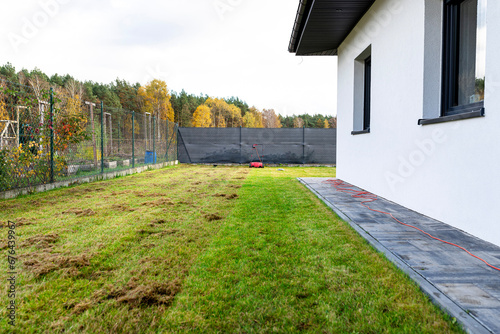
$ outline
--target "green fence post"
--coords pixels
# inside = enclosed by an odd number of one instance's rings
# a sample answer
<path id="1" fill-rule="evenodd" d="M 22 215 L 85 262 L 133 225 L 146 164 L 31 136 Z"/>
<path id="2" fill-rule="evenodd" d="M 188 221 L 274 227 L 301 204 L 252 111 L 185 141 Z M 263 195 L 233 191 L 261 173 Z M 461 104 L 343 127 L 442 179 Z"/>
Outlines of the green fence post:
<path id="1" fill-rule="evenodd" d="M 104 172 L 104 114 L 103 107 L 104 109 L 103 101 L 101 101 L 101 174 L 105 173 Z"/>
<path id="2" fill-rule="evenodd" d="M 152 160 L 154 165 L 156 162 L 156 158 L 155 160 L 156 155 L 156 151 L 155 149 L 156 147 L 155 142 L 156 144 L 155 129 L 155 118 L 153 115 L 152 120 L 152 131 L 153 149 L 153 155 Z"/>
<path id="3" fill-rule="evenodd" d="M 170 143 L 169 140 L 169 129 L 170 121 L 167 120 L 166 123 L 166 153 L 165 157 L 167 162 L 171 161 L 169 159 L 168 153 L 169 154 Z"/>
<path id="4" fill-rule="evenodd" d="M 135 113 L 136 112 L 132 111 L 132 168 L 135 168 Z"/>
<path id="5" fill-rule="evenodd" d="M 54 105 L 53 92 L 53 88 L 50 88 L 50 141 L 50 183 L 54 183 L 54 114 Z"/>

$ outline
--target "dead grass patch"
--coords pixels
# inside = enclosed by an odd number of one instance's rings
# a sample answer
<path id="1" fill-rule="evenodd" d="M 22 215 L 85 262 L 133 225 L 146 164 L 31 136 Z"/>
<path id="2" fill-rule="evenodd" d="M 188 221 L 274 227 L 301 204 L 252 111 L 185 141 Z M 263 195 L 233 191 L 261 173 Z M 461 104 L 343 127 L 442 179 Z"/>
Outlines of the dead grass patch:
<path id="1" fill-rule="evenodd" d="M 179 230 L 177 229 L 169 229 L 161 231 L 155 230 L 151 230 L 139 229 L 141 230 L 137 230 L 137 233 L 140 238 L 151 236 L 157 236 L 168 235 L 181 234 Z M 150 227 L 157 227 L 157 225 L 153 224 L 149 224 Z"/>
<path id="2" fill-rule="evenodd" d="M 165 199 L 161 199 L 154 201 L 150 202 L 146 202 L 142 204 L 143 206 L 150 207 L 156 207 L 167 206 L 171 206 L 175 205 L 171 198 L 163 198 Z"/>
<path id="3" fill-rule="evenodd" d="M 110 193 L 112 194 L 110 195 L 115 196 L 128 194 L 131 192 L 129 191 L 122 191 L 118 192 L 114 191 Z"/>
<path id="4" fill-rule="evenodd" d="M 18 207 L 22 205 L 20 203 L 16 203 L 11 201 L 7 202 L 0 203 L 0 209 L 1 211 L 5 211 L 13 209 Z"/>
<path id="5" fill-rule="evenodd" d="M 19 227 L 26 226 L 35 225 L 34 221 L 33 219 L 21 218 L 17 218 L 19 219 L 15 219 L 14 222 L 16 226 L 16 228 Z M 4 228 L 8 227 L 8 222 L 6 221 L 4 222 L 0 222 L 0 228 Z"/>
<path id="6" fill-rule="evenodd" d="M 21 243 L 21 247 L 28 247 L 35 246 L 36 248 L 43 249 L 48 249 L 53 247 L 56 242 L 60 239 L 59 235 L 54 233 L 54 234 L 41 235 L 37 235 L 29 238 L 25 240 L 25 241 Z"/>
<path id="7" fill-rule="evenodd" d="M 209 222 L 221 220 L 224 218 L 217 214 L 206 214 L 205 216 L 204 214 L 205 220 L 206 218 Z"/>
<path id="8" fill-rule="evenodd" d="M 203 185 L 207 183 L 205 182 L 198 181 L 191 184 L 195 185 Z"/>
<path id="9" fill-rule="evenodd" d="M 83 254 L 76 256 L 68 256 L 52 253 L 50 249 L 45 249 L 41 252 L 33 252 L 21 256 L 24 267 L 29 271 L 37 278 L 44 276 L 52 272 L 64 269 L 71 269 L 66 271 L 66 274 L 76 275 L 80 272 L 76 270 L 90 265 L 90 256 L 87 254 Z"/>
<path id="10" fill-rule="evenodd" d="M 190 206 L 195 206 L 193 202 L 191 201 L 180 201 L 176 203 L 178 204 L 176 205 L 181 206 L 185 205 Z"/>
<path id="11" fill-rule="evenodd" d="M 152 197 L 164 197 L 168 195 L 169 194 L 161 193 L 150 193 L 149 196 Z"/>
<path id="12" fill-rule="evenodd" d="M 106 189 L 102 187 L 90 188 L 84 188 L 77 186 L 67 190 L 66 193 L 68 195 L 84 195 L 89 193 L 105 191 Z"/>
<path id="13" fill-rule="evenodd" d="M 161 233 L 165 235 L 170 235 L 179 234 L 183 234 L 179 232 L 181 231 L 177 229 L 169 229 L 161 232 Z"/>
<path id="14" fill-rule="evenodd" d="M 159 224 L 159 225 L 168 223 L 165 221 L 167 220 L 161 219 L 156 219 L 151 222 L 151 224 L 155 225 Z"/>
<path id="15" fill-rule="evenodd" d="M 76 314 L 80 314 L 86 311 L 92 307 L 93 303 L 88 301 L 84 301 L 86 302 L 82 302 L 74 306 L 73 313 Z"/>
<path id="16" fill-rule="evenodd" d="M 38 200 L 31 200 L 27 202 L 30 206 L 35 207 L 39 207 L 43 205 L 43 203 L 42 203 Z"/>
<path id="17" fill-rule="evenodd" d="M 129 207 L 129 206 L 122 204 L 115 204 L 113 205 L 112 205 L 111 209 L 116 211 L 123 212 L 133 212 L 137 210 L 137 209 Z"/>
<path id="18" fill-rule="evenodd" d="M 96 215 L 96 213 L 94 210 L 90 209 L 79 209 L 76 208 L 72 209 L 65 211 L 62 212 L 63 216 L 65 214 L 74 214 L 78 217 L 83 217 Z"/>
<path id="19" fill-rule="evenodd" d="M 238 195 L 233 193 L 234 194 L 223 194 L 217 193 L 219 194 L 215 194 L 214 197 L 220 197 L 225 198 L 229 200 L 236 199 L 239 197 Z"/>
<path id="20" fill-rule="evenodd" d="M 175 297 L 181 290 L 181 285 L 178 279 L 167 283 L 152 282 L 140 285 L 137 282 L 138 278 L 134 278 L 124 286 L 119 288 L 105 288 L 96 292 L 93 297 L 96 302 L 113 299 L 119 303 L 128 305 L 131 308 L 138 308 L 143 307 L 164 305 L 168 306 L 171 305 Z"/>

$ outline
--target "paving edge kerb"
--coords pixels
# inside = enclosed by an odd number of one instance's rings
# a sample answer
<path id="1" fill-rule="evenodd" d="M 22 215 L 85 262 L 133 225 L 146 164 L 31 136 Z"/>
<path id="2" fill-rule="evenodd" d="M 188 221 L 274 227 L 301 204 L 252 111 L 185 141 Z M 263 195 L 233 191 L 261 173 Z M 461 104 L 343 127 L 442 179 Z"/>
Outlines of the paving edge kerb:
<path id="1" fill-rule="evenodd" d="M 17 196 L 47 191 L 59 188 L 80 184 L 111 179 L 121 176 L 125 176 L 143 172 L 145 171 L 159 169 L 169 166 L 178 165 L 178 161 L 167 162 L 137 167 L 124 170 L 109 172 L 102 174 L 62 181 L 41 185 L 31 188 L 23 188 L 0 192 L 0 199 L 9 199 L 17 197 Z"/>
<path id="2" fill-rule="evenodd" d="M 456 319 L 462 326 L 465 331 L 472 334 L 489 334 L 494 333 L 477 319 L 469 314 L 429 281 L 423 277 L 410 266 L 384 246 L 376 239 L 358 225 L 343 212 L 314 189 L 305 181 L 301 178 L 297 179 L 336 213 L 339 217 L 345 221 L 365 239 L 374 248 L 384 254 L 386 258 L 394 264 L 414 281 L 418 284 L 421 290 L 439 307 L 445 312 Z"/>

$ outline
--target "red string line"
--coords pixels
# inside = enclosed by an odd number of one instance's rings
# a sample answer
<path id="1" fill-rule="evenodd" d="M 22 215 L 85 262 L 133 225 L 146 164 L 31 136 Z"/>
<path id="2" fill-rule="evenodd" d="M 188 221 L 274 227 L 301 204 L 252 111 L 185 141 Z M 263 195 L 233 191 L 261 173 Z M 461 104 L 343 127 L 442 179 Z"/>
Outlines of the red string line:
<path id="1" fill-rule="evenodd" d="M 352 188 L 353 186 L 341 180 L 328 180 L 323 182 L 334 186 L 337 191 L 349 194 L 354 198 L 359 198 L 363 200 L 360 204 L 368 209 L 372 211 L 390 216 L 393 219 L 400 224 L 417 230 L 424 234 L 433 239 L 441 242 L 458 248 L 464 251 L 471 256 L 481 261 L 491 268 L 500 271 L 500 268 L 494 266 L 489 263 L 483 259 L 473 254 L 469 251 L 463 247 L 453 243 L 443 240 L 432 235 L 428 233 L 417 227 L 404 223 L 396 218 L 392 213 L 377 210 L 372 208 L 367 204 L 374 202 L 378 200 L 378 196 L 374 194 L 364 191 L 360 191 Z"/>

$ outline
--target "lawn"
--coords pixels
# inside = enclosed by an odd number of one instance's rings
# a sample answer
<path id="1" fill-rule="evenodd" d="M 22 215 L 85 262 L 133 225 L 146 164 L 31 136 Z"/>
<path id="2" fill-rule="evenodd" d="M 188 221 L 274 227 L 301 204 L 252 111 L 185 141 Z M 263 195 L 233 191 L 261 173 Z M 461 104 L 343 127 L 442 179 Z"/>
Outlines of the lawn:
<path id="1" fill-rule="evenodd" d="M 235 167 L 189 166 L 182 165 L 106 181 L 93 183 L 0 202 L 0 220 L 3 224 L 2 232 L 1 256 L 7 260 L 7 220 L 16 221 L 18 266 L 16 327 L 11 327 L 6 321 L 7 285 L 1 295 L 2 314 L 0 328 L 1 332 L 161 333 L 165 332 L 226 333 L 308 332 L 313 333 L 460 333 L 458 325 L 434 306 L 407 277 L 373 249 L 344 222 L 297 181 L 297 177 L 335 177 L 335 168 L 276 168 L 254 169 Z"/>

